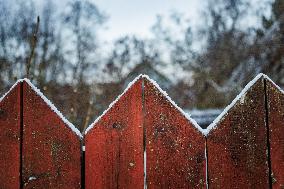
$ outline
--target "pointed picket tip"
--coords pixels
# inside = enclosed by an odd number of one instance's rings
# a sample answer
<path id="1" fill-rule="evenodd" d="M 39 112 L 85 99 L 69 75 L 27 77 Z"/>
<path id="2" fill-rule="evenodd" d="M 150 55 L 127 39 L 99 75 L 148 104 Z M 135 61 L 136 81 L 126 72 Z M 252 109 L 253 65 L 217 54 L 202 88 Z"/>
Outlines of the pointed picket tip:
<path id="1" fill-rule="evenodd" d="M 3 99 L 4 101 L 4 97 L 5 99 L 11 91 L 23 82 L 23 79 L 19 79 L 21 80 L 16 80 L 18 81 L 11 86 L 13 87 L 9 87 L 11 88 L 1 97 L 0 98 L 0 103 Z"/>
<path id="2" fill-rule="evenodd" d="M 276 84 L 273 80 L 268 77 L 267 75 L 263 74 L 264 79 L 268 82 L 277 90 L 279 90 L 277 91 L 283 94 L 284 94 L 284 90 L 283 89 L 282 90 L 280 86 Z"/>
<path id="3" fill-rule="evenodd" d="M 258 81 L 263 79 L 267 79 L 271 81 L 271 79 L 266 75 L 262 73 L 259 74 L 245 86 L 243 90 L 239 93 L 231 103 L 231 104 L 227 106 L 219 116 L 203 131 L 206 136 L 208 136 L 212 131 L 213 130 L 217 128 L 219 123 L 226 117 L 231 109 L 238 103 L 242 103 L 242 100 L 243 102 L 245 98 L 247 93 L 257 82 Z"/>
<path id="4" fill-rule="evenodd" d="M 45 97 L 41 91 L 36 87 L 32 83 L 29 79 L 25 78 L 21 80 L 18 81 L 25 83 L 27 83 L 36 94 L 41 97 L 41 98 L 49 107 L 68 127 L 77 135 L 81 138 L 83 138 L 82 134 L 81 133 L 71 122 L 66 119 L 63 115 L 54 105 L 50 100 Z"/>
<path id="5" fill-rule="evenodd" d="M 161 89 L 159 85 L 158 85 L 156 81 L 152 80 L 149 76 L 144 74 L 143 76 L 142 74 L 142 78 L 146 79 L 149 82 L 158 89 L 159 92 L 169 101 L 171 105 L 179 111 L 191 124 L 192 125 L 200 132 L 202 132 L 200 133 L 204 135 L 206 134 L 205 130 L 201 128 L 195 120 L 190 117 L 190 115 L 185 112 L 171 99 L 165 91 Z"/>
<path id="6" fill-rule="evenodd" d="M 202 129 L 194 119 L 193 119 L 178 106 L 168 95 L 165 91 L 161 89 L 157 82 L 152 79 L 147 75 L 143 74 L 139 74 L 132 82 L 130 82 L 124 92 L 119 95 L 109 106 L 93 123 L 88 126 L 84 133 L 86 135 L 97 123 L 107 113 L 119 100 L 130 88 L 142 79 L 146 79 L 146 80 L 154 85 L 158 90 L 172 105 L 174 107 L 192 124 L 199 132 L 205 136 L 204 129 Z"/>
<path id="7" fill-rule="evenodd" d="M 84 132 L 85 135 L 96 126 L 96 125 L 110 110 L 114 105 L 118 103 L 118 102 L 121 98 L 123 96 L 138 82 L 141 80 L 143 75 L 141 74 L 137 76 L 133 81 L 129 83 L 125 90 L 115 99 L 101 115 L 97 118 L 96 118 L 94 122 L 90 124 Z"/>
<path id="8" fill-rule="evenodd" d="M 18 85 L 22 83 L 27 83 L 27 85 L 31 87 L 31 88 L 37 95 L 41 97 L 41 98 L 49 107 L 52 111 L 56 113 L 65 124 L 77 135 L 81 138 L 83 137 L 81 133 L 72 123 L 67 120 L 59 110 L 55 107 L 51 101 L 47 99 L 39 89 L 35 87 L 29 79 L 25 78 L 24 79 L 20 79 L 9 89 L 7 93 L 6 93 L 0 98 L 0 102 Z"/>

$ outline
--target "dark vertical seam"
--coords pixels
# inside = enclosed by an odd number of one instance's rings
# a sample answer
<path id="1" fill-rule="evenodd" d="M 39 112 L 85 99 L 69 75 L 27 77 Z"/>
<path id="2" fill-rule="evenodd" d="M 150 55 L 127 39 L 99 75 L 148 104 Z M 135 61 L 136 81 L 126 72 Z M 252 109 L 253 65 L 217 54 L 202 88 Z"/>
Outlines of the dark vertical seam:
<path id="1" fill-rule="evenodd" d="M 112 152 L 111 156 L 112 154 L 111 158 L 108 158 L 110 156 L 108 155 L 107 156 L 107 162 L 112 162 L 111 165 L 111 173 L 110 177 L 106 179 L 106 182 L 102 183 L 108 187 L 105 188 L 114 188 L 116 179 L 116 172 L 115 167 L 116 169 L 115 165 L 117 165 L 111 161 L 115 161 L 113 160 L 113 156 L 114 152 Z M 111 131 L 110 140 L 111 140 L 110 144 L 113 144 L 113 131 Z M 109 148 L 106 148 L 106 154 L 108 154 L 109 154 Z M 107 176 L 109 176 L 108 173 Z M 113 146 L 111 147 L 113 148 Z M 115 149 L 111 149 L 113 150 Z M 110 160 L 108 159 L 112 159 Z"/>
<path id="2" fill-rule="evenodd" d="M 85 148 L 84 143 L 84 138 L 86 137 L 83 137 L 80 142 L 81 152 L 81 188 L 84 189 L 85 189 L 85 149 L 82 148 Z"/>
<path id="3" fill-rule="evenodd" d="M 143 115 L 142 119 L 143 137 L 143 164 L 144 168 L 143 166 L 144 174 L 144 189 L 147 189 L 147 170 L 146 157 L 147 159 L 146 154 L 146 143 L 147 143 L 146 139 L 146 135 L 145 118 L 145 113 L 146 115 L 145 108 L 145 89 L 144 89 L 145 87 L 144 78 L 142 78 L 142 111 Z"/>
<path id="4" fill-rule="evenodd" d="M 208 152 L 207 139 L 207 135 L 205 138 L 205 151 L 206 165 L 206 188 L 209 189 L 209 174 L 208 159 Z"/>
<path id="5" fill-rule="evenodd" d="M 119 189 L 119 179 L 120 173 L 119 175 L 120 171 L 120 165 L 121 151 L 121 133 L 118 133 L 119 137 L 118 135 L 119 138 L 118 143 L 118 161 L 117 168 L 116 172 L 117 170 L 116 175 L 116 179 L 117 187 L 115 188 Z M 120 132 L 119 130 L 118 132 Z"/>
<path id="6" fill-rule="evenodd" d="M 267 83 L 265 79 L 263 79 L 264 83 L 265 102 L 265 121 L 267 136 L 267 158 L 269 173 L 269 188 L 272 189 L 272 175 L 271 160 L 270 145 L 270 141 L 269 124 L 269 111 L 268 98 Z"/>
<path id="7" fill-rule="evenodd" d="M 24 185 L 23 180 L 23 133 L 24 135 L 23 130 L 23 104 L 24 106 L 23 101 L 23 82 L 20 82 L 20 165 L 19 169 L 20 168 L 19 172 L 21 173 L 19 174 L 20 180 L 20 189 L 24 188 L 23 187 L 23 183 Z"/>

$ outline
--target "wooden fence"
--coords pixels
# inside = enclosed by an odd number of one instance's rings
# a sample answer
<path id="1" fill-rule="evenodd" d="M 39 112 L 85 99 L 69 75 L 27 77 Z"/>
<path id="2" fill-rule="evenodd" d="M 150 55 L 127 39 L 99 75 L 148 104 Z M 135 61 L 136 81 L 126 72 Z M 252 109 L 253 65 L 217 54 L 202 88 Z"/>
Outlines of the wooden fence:
<path id="1" fill-rule="evenodd" d="M 145 75 L 138 76 L 129 86 L 91 126 L 85 131 L 84 136 L 69 122 L 62 115 L 27 79 L 19 80 L 0 100 L 0 188 L 6 189 L 25 188 L 59 188 L 74 189 L 85 188 L 89 189 L 112 188 L 246 188 L 284 188 L 284 92 L 266 76 L 260 74 L 246 86 L 244 90 L 236 98 L 207 129 L 203 129 L 177 106 L 157 84 Z"/>

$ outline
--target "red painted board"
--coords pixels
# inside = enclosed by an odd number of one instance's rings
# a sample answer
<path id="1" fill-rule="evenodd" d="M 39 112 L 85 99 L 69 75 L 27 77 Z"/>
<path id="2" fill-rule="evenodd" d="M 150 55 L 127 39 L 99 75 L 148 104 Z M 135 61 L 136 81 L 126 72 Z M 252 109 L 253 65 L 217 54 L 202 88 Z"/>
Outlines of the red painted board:
<path id="1" fill-rule="evenodd" d="M 97 121 L 93 124 L 91 129 L 87 133 L 85 137 L 85 176 L 86 189 L 91 189 L 98 188 L 102 189 L 106 188 L 108 189 L 117 188 L 142 189 L 144 186 L 143 153 L 143 133 L 142 120 L 143 116 L 142 111 L 142 83 L 140 78 L 130 87 L 106 113 Z"/>
<path id="2" fill-rule="evenodd" d="M 267 80 L 266 84 L 268 104 L 268 120 L 270 144 L 270 155 L 272 172 L 272 184 L 273 188 L 284 188 L 284 96 L 283 91 L 281 91 L 271 82 Z"/>
<path id="3" fill-rule="evenodd" d="M 79 189 L 81 180 L 81 154 L 80 139 L 62 120 L 26 81 L 23 82 L 23 152 L 22 156 L 23 160 L 23 188 L 32 188 L 75 189 Z"/>
<path id="4" fill-rule="evenodd" d="M 203 134 L 197 130 L 189 120 L 172 104 L 152 82 L 145 78 L 144 83 L 144 103 L 145 118 L 144 122 L 146 130 L 146 168 L 147 188 L 206 188 L 206 179 L 205 143 L 205 138 Z"/>
<path id="5" fill-rule="evenodd" d="M 21 83 L 18 83 L 0 102 L 0 188 L 11 189 L 20 188 L 20 128 L 20 97 Z"/>
<path id="6" fill-rule="evenodd" d="M 265 120 L 266 113 L 265 110 L 265 94 L 263 77 L 260 77 L 236 102 L 222 119 L 217 123 L 216 128 L 210 131 L 207 140 L 207 144 L 209 183 L 209 188 L 260 188 L 269 188 L 269 173 L 267 157 L 267 130 Z"/>

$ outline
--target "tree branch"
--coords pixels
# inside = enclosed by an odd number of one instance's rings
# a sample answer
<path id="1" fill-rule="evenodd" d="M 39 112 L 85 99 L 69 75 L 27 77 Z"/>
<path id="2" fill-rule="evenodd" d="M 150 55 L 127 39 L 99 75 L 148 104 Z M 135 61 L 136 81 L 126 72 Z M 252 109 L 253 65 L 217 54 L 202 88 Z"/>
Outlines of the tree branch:
<path id="1" fill-rule="evenodd" d="M 34 56 L 35 49 L 37 44 L 37 36 L 39 29 L 40 18 L 38 15 L 37 20 L 37 21 L 33 35 L 32 34 L 31 50 L 30 56 L 28 57 L 26 65 L 26 78 L 29 78 L 30 72 L 31 63 Z"/>

